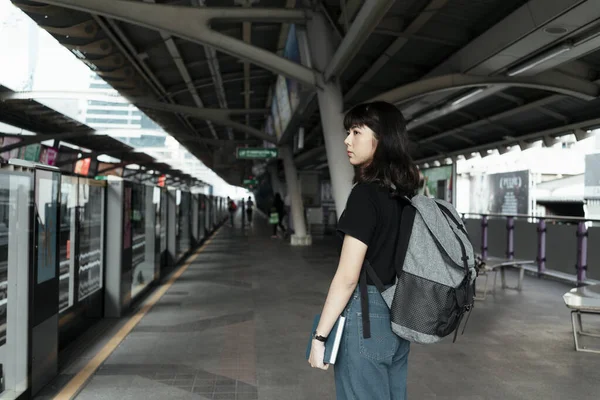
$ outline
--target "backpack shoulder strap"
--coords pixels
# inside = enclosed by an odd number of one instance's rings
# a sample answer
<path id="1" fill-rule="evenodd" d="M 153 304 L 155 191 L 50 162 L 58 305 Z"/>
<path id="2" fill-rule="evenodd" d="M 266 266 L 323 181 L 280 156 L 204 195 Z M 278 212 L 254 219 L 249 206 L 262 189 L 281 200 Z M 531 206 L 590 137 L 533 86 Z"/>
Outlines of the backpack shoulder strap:
<path id="1" fill-rule="evenodd" d="M 397 243 L 394 255 L 394 263 L 398 277 L 402 270 L 416 214 L 416 208 L 407 203 L 402 211 Z M 361 301 L 361 307 L 363 330 L 363 337 L 366 339 L 371 337 L 367 285 L 367 273 L 381 294 L 386 289 L 370 263 L 365 257 L 360 275 L 359 286 Z"/>
<path id="2" fill-rule="evenodd" d="M 406 256 L 417 211 L 415 207 L 412 204 L 404 206 L 401 216 L 400 226 L 395 254 L 395 258 L 394 262 L 398 277 L 402 270 Z"/>

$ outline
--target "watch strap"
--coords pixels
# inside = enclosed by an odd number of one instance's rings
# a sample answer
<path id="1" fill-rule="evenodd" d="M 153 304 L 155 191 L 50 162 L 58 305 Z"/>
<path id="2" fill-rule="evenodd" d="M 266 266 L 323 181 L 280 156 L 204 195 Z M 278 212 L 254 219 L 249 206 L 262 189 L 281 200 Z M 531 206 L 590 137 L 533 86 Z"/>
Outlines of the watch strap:
<path id="1" fill-rule="evenodd" d="M 316 330 L 313 334 L 313 338 L 324 343 L 327 341 L 327 337 L 322 336 L 317 334 Z"/>

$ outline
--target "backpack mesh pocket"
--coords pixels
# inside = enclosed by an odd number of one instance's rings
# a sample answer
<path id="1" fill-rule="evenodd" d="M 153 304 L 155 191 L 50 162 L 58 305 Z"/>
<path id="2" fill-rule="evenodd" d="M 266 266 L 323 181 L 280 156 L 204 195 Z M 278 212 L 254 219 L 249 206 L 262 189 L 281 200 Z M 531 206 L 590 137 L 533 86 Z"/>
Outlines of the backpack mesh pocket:
<path id="1" fill-rule="evenodd" d="M 398 278 L 393 301 L 390 309 L 391 321 L 399 325 L 404 326 L 414 331 L 429 335 L 445 336 L 456 328 L 460 315 L 453 310 L 458 310 L 456 292 L 454 288 L 406 272 L 402 272 Z"/>

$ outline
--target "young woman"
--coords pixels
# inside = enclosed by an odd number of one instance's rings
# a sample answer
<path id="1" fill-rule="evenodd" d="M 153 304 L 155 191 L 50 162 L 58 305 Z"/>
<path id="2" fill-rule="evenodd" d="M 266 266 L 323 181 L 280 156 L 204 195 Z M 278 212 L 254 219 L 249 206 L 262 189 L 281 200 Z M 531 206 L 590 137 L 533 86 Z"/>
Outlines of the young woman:
<path id="1" fill-rule="evenodd" d="M 369 261 L 384 285 L 393 285 L 396 275 L 393 259 L 400 226 L 400 218 L 404 204 L 399 197 L 416 195 L 419 183 L 419 173 L 408 152 L 408 141 L 405 121 L 401 112 L 391 104 L 383 102 L 374 102 L 356 106 L 345 115 L 344 124 L 348 134 L 345 143 L 350 163 L 355 167 L 355 185 L 348 199 L 347 204 L 338 224 L 338 230 L 344 237 L 338 268 L 331 284 L 318 327 L 314 333 L 309 363 L 315 368 L 328 369 L 329 365 L 324 365 L 324 341 L 342 312 L 347 318 L 335 367 L 335 378 L 337 399 L 378 400 L 395 400 L 406 399 L 407 364 L 409 351 L 409 342 L 398 337 L 391 330 L 389 309 L 371 280 L 367 279 L 370 325 L 370 338 L 364 338 L 361 314 L 361 302 L 358 285 L 360 273 L 365 259 Z"/>

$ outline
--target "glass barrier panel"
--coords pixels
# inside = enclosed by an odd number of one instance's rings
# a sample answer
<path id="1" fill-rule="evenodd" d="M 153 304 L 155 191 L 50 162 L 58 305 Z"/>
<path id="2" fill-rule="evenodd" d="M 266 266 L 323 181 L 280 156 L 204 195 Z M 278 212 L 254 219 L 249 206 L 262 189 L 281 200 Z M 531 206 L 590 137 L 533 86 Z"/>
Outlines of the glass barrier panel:
<path id="1" fill-rule="evenodd" d="M 152 260 L 148 260 L 148 256 L 147 251 L 149 243 L 147 241 L 147 222 L 148 218 L 147 209 L 147 190 L 146 185 L 134 184 L 132 190 L 132 214 L 131 218 L 133 242 L 132 249 L 132 287 L 131 292 L 132 298 L 142 291 L 153 279 L 153 269 Z M 149 277 L 148 268 L 152 273 Z"/>
<path id="2" fill-rule="evenodd" d="M 78 181 L 76 177 L 66 176 L 61 176 L 61 183 L 60 223 L 59 246 L 59 312 L 61 313 L 72 307 L 74 303 L 75 283 L 75 261 L 76 231 L 75 226 L 76 222 Z"/>
<path id="3" fill-rule="evenodd" d="M 105 187 L 104 182 L 95 181 L 89 179 L 79 178 L 79 194 L 78 199 L 79 221 L 79 230 L 78 234 L 79 246 L 79 267 L 78 271 L 79 279 L 79 286 L 78 291 L 79 301 L 95 293 L 103 288 L 103 226 L 105 209 L 104 200 Z"/>
<path id="4" fill-rule="evenodd" d="M 176 189 L 175 204 L 175 208 L 176 212 L 175 217 L 175 244 L 176 258 L 178 258 L 181 253 L 181 225 L 180 221 L 181 207 L 181 191 Z"/>
<path id="5" fill-rule="evenodd" d="M 191 233 L 191 229 L 190 225 L 191 221 L 191 208 L 190 210 L 191 202 L 191 197 L 189 192 L 182 192 L 181 195 L 181 201 L 178 208 L 179 238 L 178 255 L 177 253 L 178 258 L 184 254 L 190 249 L 191 245 L 190 235 Z"/>
<path id="6" fill-rule="evenodd" d="M 33 207 L 33 175 L 28 173 L 0 171 L 0 362 L 3 366 L 4 384 L 0 395 L 2 399 L 16 399 L 28 388 L 29 292 L 29 279 L 30 257 L 32 253 L 31 242 L 31 214 Z"/>
<path id="7" fill-rule="evenodd" d="M 600 227 L 594 226 L 588 228 L 587 255 L 587 279 L 600 280 Z"/>
<path id="8" fill-rule="evenodd" d="M 160 214 L 160 256 L 161 268 L 166 267 L 167 265 L 167 228 L 168 214 L 167 210 L 168 200 L 168 195 L 166 189 L 161 189 Z"/>

